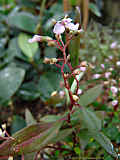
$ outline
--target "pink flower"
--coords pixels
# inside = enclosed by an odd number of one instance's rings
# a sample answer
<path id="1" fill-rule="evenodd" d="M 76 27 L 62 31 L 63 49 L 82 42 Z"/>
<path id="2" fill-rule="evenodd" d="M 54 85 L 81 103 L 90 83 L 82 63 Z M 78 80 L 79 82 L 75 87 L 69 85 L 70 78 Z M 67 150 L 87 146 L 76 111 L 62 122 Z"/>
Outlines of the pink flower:
<path id="1" fill-rule="evenodd" d="M 120 61 L 117 61 L 116 64 L 118 66 L 120 66 Z"/>
<path id="2" fill-rule="evenodd" d="M 79 27 L 79 23 L 76 24 L 72 23 L 68 23 L 64 26 L 67 28 L 72 31 L 77 31 Z"/>
<path id="3" fill-rule="evenodd" d="M 113 100 L 112 103 L 113 106 L 116 106 L 118 104 L 118 100 Z"/>
<path id="4" fill-rule="evenodd" d="M 64 33 L 65 29 L 64 25 L 59 22 L 57 22 L 54 27 L 53 31 L 54 33 L 59 35 L 63 33 Z"/>
<path id="5" fill-rule="evenodd" d="M 97 79 L 100 78 L 101 75 L 99 74 L 94 74 L 93 77 L 93 79 Z"/>
<path id="6" fill-rule="evenodd" d="M 77 93 L 78 95 L 82 94 L 82 90 L 80 89 L 79 88 Z"/>
<path id="7" fill-rule="evenodd" d="M 37 35 L 34 35 L 33 38 L 29 39 L 28 41 L 29 43 L 40 42 L 41 40 L 41 36 Z"/>
<path id="8" fill-rule="evenodd" d="M 64 18 L 62 21 L 63 24 L 66 24 L 71 22 L 73 20 L 70 18 Z"/>
<path id="9" fill-rule="evenodd" d="M 86 71 L 86 67 L 80 67 L 80 69 L 82 72 Z"/>
<path id="10" fill-rule="evenodd" d="M 111 74 L 111 72 L 106 72 L 105 74 L 105 78 L 109 78 Z"/>
<path id="11" fill-rule="evenodd" d="M 111 49 L 113 49 L 117 47 L 117 42 L 115 42 L 117 41 L 113 42 L 110 46 Z"/>
<path id="12" fill-rule="evenodd" d="M 104 69 L 105 67 L 105 65 L 103 64 L 101 64 L 101 68 Z"/>
<path id="13" fill-rule="evenodd" d="M 72 31 L 77 31 L 79 27 L 79 23 L 75 24 L 71 22 L 73 20 L 70 18 L 66 18 L 62 19 L 62 21 L 58 21 L 55 25 L 53 31 L 55 34 L 59 35 L 63 33 L 64 33 L 64 32 L 66 28 Z M 82 31 L 81 29 L 80 32 Z"/>
<path id="14" fill-rule="evenodd" d="M 110 88 L 113 94 L 116 94 L 118 92 L 118 88 L 117 88 L 114 86 L 113 86 Z"/>

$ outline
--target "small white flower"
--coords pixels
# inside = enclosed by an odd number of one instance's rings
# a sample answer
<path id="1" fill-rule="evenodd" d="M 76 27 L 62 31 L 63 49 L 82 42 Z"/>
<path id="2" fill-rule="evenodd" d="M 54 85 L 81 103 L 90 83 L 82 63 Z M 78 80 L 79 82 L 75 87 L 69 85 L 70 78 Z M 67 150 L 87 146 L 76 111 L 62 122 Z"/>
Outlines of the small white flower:
<path id="1" fill-rule="evenodd" d="M 76 24 L 72 23 L 68 23 L 64 26 L 67 28 L 72 31 L 77 31 L 79 27 L 79 23 Z"/>
<path id="2" fill-rule="evenodd" d="M 120 66 L 120 61 L 117 61 L 116 64 L 118 66 Z"/>
<path id="3" fill-rule="evenodd" d="M 110 89 L 114 95 L 115 94 L 118 92 L 118 88 L 117 88 L 114 86 L 113 85 Z"/>
<path id="4" fill-rule="evenodd" d="M 53 32 L 58 35 L 62 34 L 63 32 L 64 34 L 65 29 L 64 25 L 59 22 L 57 22 L 54 27 Z"/>
<path id="5" fill-rule="evenodd" d="M 82 94 L 82 90 L 80 89 L 79 88 L 77 93 L 78 95 Z"/>
<path id="6" fill-rule="evenodd" d="M 9 156 L 8 160 L 13 160 L 13 157 L 11 156 Z"/>
<path id="7" fill-rule="evenodd" d="M 105 67 L 105 65 L 103 64 L 101 64 L 101 68 L 104 69 Z"/>
<path id="8" fill-rule="evenodd" d="M 2 131 L 1 127 L 0 130 L 0 135 L 1 137 L 5 137 L 5 131 Z"/>
<path id="9" fill-rule="evenodd" d="M 109 67 L 109 71 L 113 71 L 115 69 L 111 67 L 110 69 Z"/>
<path id="10" fill-rule="evenodd" d="M 66 28 L 70 30 L 71 31 L 78 31 L 79 25 L 79 23 L 75 24 L 71 22 L 73 20 L 70 18 L 66 18 L 66 17 L 60 21 L 57 22 L 54 27 L 53 31 L 56 35 L 60 35 L 60 34 L 64 33 L 64 32 Z M 80 33 L 82 30 L 79 30 Z"/>
<path id="11" fill-rule="evenodd" d="M 60 93 L 59 94 L 60 98 L 63 98 L 65 96 L 65 92 L 62 90 L 58 92 Z"/>
<path id="12" fill-rule="evenodd" d="M 29 43 L 40 42 L 41 40 L 41 36 L 37 35 L 34 35 L 33 38 L 29 39 L 28 41 Z"/>
<path id="13" fill-rule="evenodd" d="M 118 100 L 113 100 L 112 103 L 113 106 L 116 106 L 118 104 Z"/>
<path id="14" fill-rule="evenodd" d="M 108 56 L 111 61 L 113 58 L 113 56 L 111 55 L 109 56 Z"/>
<path id="15" fill-rule="evenodd" d="M 97 79 L 100 78 L 101 75 L 99 74 L 94 74 L 93 77 L 93 79 Z"/>
<path id="16" fill-rule="evenodd" d="M 111 49 L 113 49 L 117 47 L 117 42 L 115 42 L 117 41 L 113 42 L 110 46 Z"/>
<path id="17" fill-rule="evenodd" d="M 83 73 L 84 72 L 86 71 L 86 67 L 80 67 L 80 69 Z"/>
<path id="18" fill-rule="evenodd" d="M 105 78 L 109 78 L 111 74 L 111 72 L 106 72 L 105 74 Z"/>
<path id="19" fill-rule="evenodd" d="M 73 20 L 70 18 L 64 18 L 61 23 L 66 24 L 71 22 Z"/>
<path id="20" fill-rule="evenodd" d="M 105 62 L 109 62 L 109 59 L 105 59 Z"/>

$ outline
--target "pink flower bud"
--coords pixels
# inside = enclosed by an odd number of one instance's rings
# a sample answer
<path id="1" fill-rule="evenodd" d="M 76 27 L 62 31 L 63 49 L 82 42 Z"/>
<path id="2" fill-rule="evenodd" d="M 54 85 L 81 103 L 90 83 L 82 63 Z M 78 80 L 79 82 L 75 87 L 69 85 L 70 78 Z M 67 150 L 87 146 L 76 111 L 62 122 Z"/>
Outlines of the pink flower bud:
<path id="1" fill-rule="evenodd" d="M 29 43 L 40 42 L 41 40 L 41 36 L 37 35 L 34 35 L 33 38 L 29 39 L 28 41 Z"/>
<path id="2" fill-rule="evenodd" d="M 93 77 L 93 79 L 97 79 L 100 78 L 101 75 L 99 74 L 94 74 Z"/>
<path id="3" fill-rule="evenodd" d="M 113 42 L 110 46 L 111 49 L 113 49 L 117 47 L 117 42 L 115 42 L 117 41 Z"/>
<path id="4" fill-rule="evenodd" d="M 105 78 L 109 78 L 111 74 L 111 72 L 106 72 L 105 74 Z"/>

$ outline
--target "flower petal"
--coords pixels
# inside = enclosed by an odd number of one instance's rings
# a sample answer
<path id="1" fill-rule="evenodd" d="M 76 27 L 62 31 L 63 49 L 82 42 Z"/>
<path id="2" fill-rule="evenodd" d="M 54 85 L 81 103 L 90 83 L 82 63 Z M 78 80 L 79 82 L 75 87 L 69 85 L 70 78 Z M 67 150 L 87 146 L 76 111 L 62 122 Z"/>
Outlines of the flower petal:
<path id="1" fill-rule="evenodd" d="M 76 24 L 72 23 L 68 23 L 64 26 L 70 30 L 75 31 L 77 31 L 79 27 L 79 23 Z"/>
<path id="2" fill-rule="evenodd" d="M 60 34 L 64 33 L 65 29 L 64 25 L 63 25 L 59 22 L 57 22 L 54 27 L 53 32 L 56 34 Z"/>

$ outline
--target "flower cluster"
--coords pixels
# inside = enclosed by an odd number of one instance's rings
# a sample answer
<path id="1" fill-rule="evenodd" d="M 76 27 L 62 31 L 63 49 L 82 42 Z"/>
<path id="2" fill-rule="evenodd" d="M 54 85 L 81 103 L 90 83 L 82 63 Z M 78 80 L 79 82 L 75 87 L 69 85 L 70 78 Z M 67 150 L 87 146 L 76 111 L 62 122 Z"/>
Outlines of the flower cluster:
<path id="1" fill-rule="evenodd" d="M 60 35 L 60 34 L 64 33 L 65 29 L 67 29 L 71 31 L 78 31 L 79 25 L 79 23 L 76 24 L 72 23 L 72 19 L 70 18 L 65 17 L 65 18 L 60 21 L 57 22 L 54 27 L 53 31 L 56 35 Z M 81 29 L 80 31 L 82 31 Z"/>

